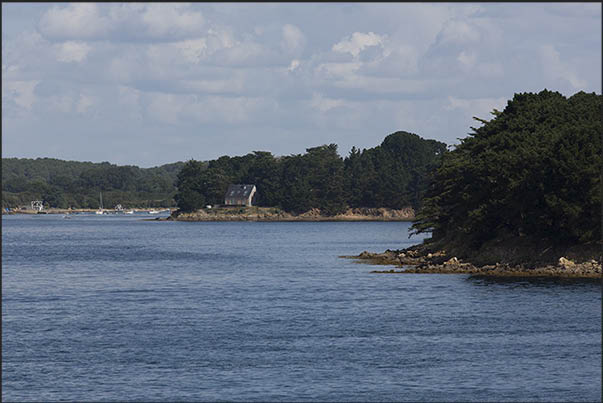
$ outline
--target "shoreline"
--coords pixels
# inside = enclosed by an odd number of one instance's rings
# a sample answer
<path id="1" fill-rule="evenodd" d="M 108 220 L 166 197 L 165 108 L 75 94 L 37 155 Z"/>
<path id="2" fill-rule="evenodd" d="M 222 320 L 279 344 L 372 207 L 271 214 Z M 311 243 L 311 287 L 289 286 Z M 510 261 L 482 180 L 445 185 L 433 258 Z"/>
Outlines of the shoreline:
<path id="1" fill-rule="evenodd" d="M 387 250 L 382 253 L 374 253 L 365 251 L 356 256 L 339 256 L 343 258 L 355 259 L 360 263 L 379 265 L 394 266 L 398 269 L 380 270 L 374 270 L 370 273 L 385 274 L 465 274 L 496 277 L 537 277 L 602 279 L 602 263 L 592 259 L 581 262 L 575 262 L 564 257 L 560 257 L 556 265 L 549 264 L 532 268 L 520 265 L 512 265 L 500 263 L 478 266 L 469 262 L 465 262 L 453 256 L 448 256 L 442 251 L 431 253 L 426 253 L 415 246 L 402 250 Z"/>
<path id="2" fill-rule="evenodd" d="M 333 216 L 323 216 L 318 208 L 298 215 L 288 213 L 276 208 L 260 207 L 223 207 L 214 209 L 203 209 L 190 213 L 173 214 L 169 217 L 156 219 L 160 221 L 205 222 L 240 221 L 263 222 L 409 222 L 414 220 L 414 211 L 411 207 L 399 210 L 384 208 L 355 208 L 349 209 L 344 213 Z"/>
<path id="3" fill-rule="evenodd" d="M 51 209 L 42 210 L 42 212 L 37 212 L 39 211 L 29 209 L 25 210 L 14 210 L 7 212 L 3 210 L 1 215 L 17 215 L 21 214 L 24 215 L 47 214 L 70 214 L 91 213 L 95 213 L 99 209 L 69 209 L 49 208 Z M 174 208 L 134 208 L 130 209 L 123 209 L 126 210 L 131 210 L 137 213 L 147 213 L 150 211 L 161 211 L 170 210 L 171 213 L 177 209 Z M 119 212 L 114 209 L 104 209 L 102 210 L 108 214 L 118 214 Z"/>

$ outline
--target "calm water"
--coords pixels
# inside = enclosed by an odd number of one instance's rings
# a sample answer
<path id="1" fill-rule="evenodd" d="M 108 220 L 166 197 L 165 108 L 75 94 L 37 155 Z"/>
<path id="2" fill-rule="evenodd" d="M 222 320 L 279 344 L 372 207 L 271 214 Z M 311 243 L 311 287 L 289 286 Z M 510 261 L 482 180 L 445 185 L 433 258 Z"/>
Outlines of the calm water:
<path id="1" fill-rule="evenodd" d="M 3 216 L 2 226 L 2 401 L 99 400 L 213 401 L 217 400 L 408 401 L 601 401 L 601 286 L 597 281 L 508 280 L 502 281 L 458 275 L 370 275 L 372 268 L 337 256 L 404 247 L 421 240 L 408 237 L 408 223 L 189 223 L 141 221 L 139 217 L 77 216 L 71 219 L 49 216 Z"/>

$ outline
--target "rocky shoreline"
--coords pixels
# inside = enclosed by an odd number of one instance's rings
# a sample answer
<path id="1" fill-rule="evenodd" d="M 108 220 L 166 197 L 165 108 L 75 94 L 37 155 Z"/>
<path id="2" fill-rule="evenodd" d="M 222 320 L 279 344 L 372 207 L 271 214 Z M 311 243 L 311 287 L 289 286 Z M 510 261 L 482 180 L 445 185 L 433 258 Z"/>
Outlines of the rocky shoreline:
<path id="1" fill-rule="evenodd" d="M 536 267 L 529 267 L 521 265 L 512 265 L 500 263 L 479 266 L 461 260 L 454 256 L 449 256 L 443 251 L 431 253 L 420 247 L 415 246 L 402 250 L 388 250 L 382 253 L 363 252 L 357 256 L 343 256 L 341 257 L 357 259 L 361 262 L 372 264 L 395 266 L 399 269 L 379 270 L 370 271 L 373 273 L 398 274 L 420 273 L 461 274 L 507 277 L 553 277 L 576 278 L 602 278 L 602 267 L 601 262 L 593 259 L 577 262 L 561 256 L 556 265 L 547 265 Z"/>
<path id="2" fill-rule="evenodd" d="M 270 222 L 311 222 L 334 221 L 412 221 L 414 218 L 414 210 L 410 208 L 400 210 L 396 210 L 384 208 L 360 208 L 348 209 L 345 213 L 333 216 L 328 216 L 322 215 L 320 209 L 313 209 L 302 214 L 296 215 L 274 208 L 250 207 L 222 207 L 211 209 L 201 209 L 191 213 L 175 213 L 163 220 L 175 221 L 198 222 L 225 221 L 247 221 Z"/>

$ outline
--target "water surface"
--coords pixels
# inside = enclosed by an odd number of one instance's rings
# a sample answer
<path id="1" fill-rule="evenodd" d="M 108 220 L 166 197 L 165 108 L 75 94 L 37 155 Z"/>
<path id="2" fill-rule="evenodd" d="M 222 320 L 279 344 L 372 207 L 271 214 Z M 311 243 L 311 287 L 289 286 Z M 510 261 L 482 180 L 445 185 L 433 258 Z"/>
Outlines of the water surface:
<path id="1" fill-rule="evenodd" d="M 400 248 L 422 241 L 420 237 L 408 239 L 408 222 L 377 222 L 260 223 L 248 222 L 192 223 L 142 221 L 140 216 L 74 216 L 70 219 L 51 216 L 2 216 L 2 396 L 4 401 L 76 400 L 283 401 L 599 401 L 601 397 L 601 282 L 575 280 L 478 278 L 466 275 L 426 274 L 389 275 L 368 273 L 376 268 L 337 256 Z"/>

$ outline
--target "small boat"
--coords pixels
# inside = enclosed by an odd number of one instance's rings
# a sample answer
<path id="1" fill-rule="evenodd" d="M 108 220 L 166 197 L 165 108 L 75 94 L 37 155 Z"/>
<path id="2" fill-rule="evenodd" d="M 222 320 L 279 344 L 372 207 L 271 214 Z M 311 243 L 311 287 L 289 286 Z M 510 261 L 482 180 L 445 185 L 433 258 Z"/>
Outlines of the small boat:
<path id="1" fill-rule="evenodd" d="M 99 210 L 96 211 L 95 214 L 100 215 L 105 214 L 104 209 L 103 211 L 102 196 L 102 192 L 100 192 L 100 205 Z"/>
<path id="2" fill-rule="evenodd" d="M 134 214 L 134 211 L 132 210 L 128 210 L 123 212 L 125 213 L 123 214 Z"/>
<path id="3" fill-rule="evenodd" d="M 155 210 L 151 210 L 147 213 L 152 214 L 158 214 L 160 211 Z"/>

